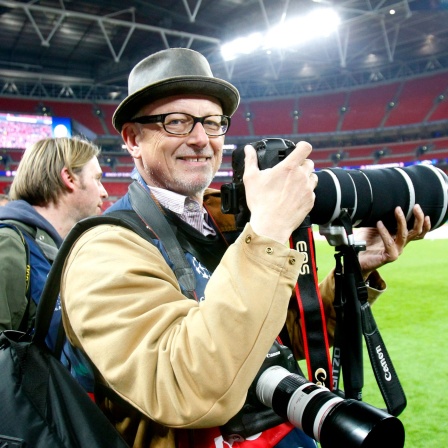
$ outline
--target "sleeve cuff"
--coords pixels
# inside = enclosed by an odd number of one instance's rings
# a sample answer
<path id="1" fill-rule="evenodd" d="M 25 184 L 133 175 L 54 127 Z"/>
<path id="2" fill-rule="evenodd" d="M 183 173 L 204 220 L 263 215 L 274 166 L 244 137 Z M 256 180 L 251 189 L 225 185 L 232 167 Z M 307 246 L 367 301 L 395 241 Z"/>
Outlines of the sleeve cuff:
<path id="1" fill-rule="evenodd" d="M 387 287 L 386 283 L 377 271 L 373 271 L 368 277 L 366 281 L 366 284 L 368 288 L 368 301 L 371 305 L 377 300 L 380 295 L 386 291 Z"/>

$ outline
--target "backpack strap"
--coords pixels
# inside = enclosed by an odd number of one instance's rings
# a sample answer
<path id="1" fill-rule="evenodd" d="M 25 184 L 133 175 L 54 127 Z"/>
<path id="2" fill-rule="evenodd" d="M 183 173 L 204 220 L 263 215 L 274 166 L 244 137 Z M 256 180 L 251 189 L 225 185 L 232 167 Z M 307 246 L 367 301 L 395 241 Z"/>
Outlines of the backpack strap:
<path id="1" fill-rule="evenodd" d="M 31 299 L 31 275 L 30 254 L 30 250 L 25 238 L 21 230 L 15 225 L 10 223 L 4 222 L 0 222 L 0 227 L 6 227 L 10 228 L 16 232 L 19 236 L 24 246 L 26 258 L 25 283 L 25 294 L 27 299 L 27 303 L 25 311 L 19 326 L 18 331 L 26 333 L 28 330 L 28 324 L 29 314 Z"/>
<path id="2" fill-rule="evenodd" d="M 60 282 L 65 261 L 74 244 L 82 234 L 91 228 L 99 225 L 106 224 L 121 226 L 133 231 L 152 243 L 152 234 L 135 226 L 135 221 L 125 214 L 120 212 L 119 216 L 113 216 L 105 215 L 86 218 L 78 222 L 70 231 L 64 240 L 60 248 L 51 268 L 40 299 L 36 312 L 35 332 L 33 338 L 34 341 L 39 344 L 44 344 L 45 338 L 48 332 L 56 302 L 60 291 Z M 119 212 L 113 212 L 118 215 Z"/>
<path id="3" fill-rule="evenodd" d="M 103 224 L 107 224 L 121 226 L 133 231 L 153 245 L 153 238 L 161 239 L 174 266 L 174 272 L 179 282 L 186 290 L 183 295 L 194 300 L 195 279 L 193 271 L 168 222 L 152 198 L 138 183 L 134 181 L 129 188 L 131 204 L 135 210 L 129 210 L 115 211 L 108 214 L 86 218 L 78 222 L 70 231 L 64 240 L 52 265 L 39 302 L 36 312 L 35 332 L 33 338 L 35 342 L 43 344 L 49 329 L 53 312 L 60 290 L 60 284 L 65 261 L 74 244 L 82 234 L 91 228 Z"/>

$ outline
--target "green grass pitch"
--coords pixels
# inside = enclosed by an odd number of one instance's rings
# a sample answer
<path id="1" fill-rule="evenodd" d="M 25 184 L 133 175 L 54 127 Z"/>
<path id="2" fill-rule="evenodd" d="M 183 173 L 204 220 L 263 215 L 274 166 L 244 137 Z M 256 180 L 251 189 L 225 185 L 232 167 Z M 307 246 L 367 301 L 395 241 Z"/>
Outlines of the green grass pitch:
<path id="1" fill-rule="evenodd" d="M 398 260 L 381 268 L 380 272 L 387 283 L 387 290 L 372 307 L 374 316 L 407 397 L 407 407 L 399 417 L 405 426 L 406 436 L 405 448 L 448 447 L 448 257 L 448 239 L 431 239 L 431 232 L 425 239 L 408 245 Z M 365 386 L 363 390 L 363 400 L 381 408 L 385 407 L 370 365 L 366 351 L 364 358 Z M 329 245 L 326 241 L 316 240 L 316 258 L 320 279 L 334 266 L 335 248 Z"/>

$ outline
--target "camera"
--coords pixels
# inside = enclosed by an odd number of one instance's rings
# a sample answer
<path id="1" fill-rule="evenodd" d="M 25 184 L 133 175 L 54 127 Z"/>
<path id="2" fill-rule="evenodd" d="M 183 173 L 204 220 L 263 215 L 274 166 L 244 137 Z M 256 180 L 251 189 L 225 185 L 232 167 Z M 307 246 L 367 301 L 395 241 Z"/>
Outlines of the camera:
<path id="1" fill-rule="evenodd" d="M 408 167 L 400 167 L 357 170 L 353 169 L 329 168 L 317 171 L 318 184 L 315 190 L 315 204 L 309 215 L 312 223 L 324 226 L 330 225 L 339 217 L 342 210 L 348 211 L 354 227 L 374 227 L 380 219 L 389 231 L 396 231 L 396 220 L 393 212 L 397 206 L 401 207 L 406 217 L 409 230 L 413 225 L 413 205 L 420 204 L 424 214 L 431 218 L 432 231 L 446 222 L 448 215 L 448 177 L 443 171 L 431 165 L 420 164 Z M 243 227 L 250 217 L 250 213 L 246 205 L 243 180 L 244 168 L 244 150 L 240 147 L 232 153 L 233 182 L 221 186 L 222 212 L 236 214 L 238 227 Z M 258 165 L 261 170 L 272 167 L 288 156 L 296 146 L 292 141 L 279 138 L 273 138 L 251 143 L 257 152 Z"/>
<path id="2" fill-rule="evenodd" d="M 366 403 L 351 399 L 344 399 L 325 388 L 309 382 L 303 375 L 290 349 L 275 340 L 249 390 L 246 401 L 241 411 L 221 428 L 221 433 L 227 442 L 242 441 L 254 434 L 288 421 L 321 444 L 322 448 L 376 448 L 383 446 L 394 448 L 402 448 L 404 444 L 404 428 L 400 420 L 384 411 Z"/>
<path id="3" fill-rule="evenodd" d="M 363 402 L 352 399 L 344 399 L 334 394 L 324 387 L 308 382 L 304 377 L 292 373 L 280 366 L 273 366 L 264 371 L 258 380 L 256 387 L 257 396 L 261 402 L 273 410 L 320 443 L 323 448 L 377 448 L 383 446 L 394 448 L 403 448 L 405 436 L 403 425 L 400 420 L 382 410 Z"/>

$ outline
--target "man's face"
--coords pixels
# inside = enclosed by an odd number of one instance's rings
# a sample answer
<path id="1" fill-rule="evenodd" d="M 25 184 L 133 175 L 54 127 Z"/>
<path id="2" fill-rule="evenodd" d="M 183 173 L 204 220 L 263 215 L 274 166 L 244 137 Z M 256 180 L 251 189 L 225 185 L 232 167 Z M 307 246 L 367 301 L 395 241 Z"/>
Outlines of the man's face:
<path id="1" fill-rule="evenodd" d="M 161 123 L 140 125 L 136 124 L 128 124 L 136 134 L 135 141 L 137 145 L 137 151 L 131 152 L 135 159 L 136 165 L 148 185 L 167 189 L 201 201 L 203 192 L 211 183 L 222 161 L 222 150 L 225 136 L 211 137 L 206 134 L 202 125 L 197 123 L 190 134 L 181 136 L 169 134 L 164 130 Z M 183 112 L 199 117 L 222 114 L 222 107 L 218 101 L 210 97 L 197 95 L 185 97 L 174 96 L 153 102 L 140 110 L 138 116 L 147 115 L 154 115 L 175 112 Z"/>
<path id="2" fill-rule="evenodd" d="M 74 214 L 78 215 L 74 220 L 78 221 L 87 217 L 101 214 L 103 200 L 107 198 L 108 196 L 107 192 L 101 182 L 102 176 L 102 172 L 97 157 L 93 157 L 89 162 L 85 164 L 81 171 L 76 177 L 77 188 L 74 193 Z"/>

